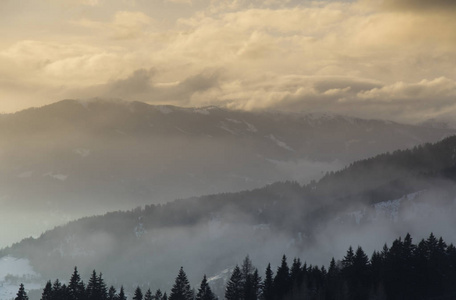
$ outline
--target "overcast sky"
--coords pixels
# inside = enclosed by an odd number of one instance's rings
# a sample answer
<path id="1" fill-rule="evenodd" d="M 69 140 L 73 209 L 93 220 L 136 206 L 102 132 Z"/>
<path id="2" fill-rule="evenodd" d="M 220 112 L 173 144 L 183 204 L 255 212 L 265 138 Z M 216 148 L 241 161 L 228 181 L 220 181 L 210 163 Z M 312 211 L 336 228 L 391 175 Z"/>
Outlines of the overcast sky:
<path id="1" fill-rule="evenodd" d="M 0 0 L 0 112 L 10 112 L 33 106 L 39 106 L 67 98 L 110 97 L 143 101 L 153 104 L 168 104 L 184 106 L 200 106 L 215 105 L 241 109 L 273 109 L 314 112 L 332 112 L 370 118 L 383 118 L 406 122 L 418 122 L 429 118 L 454 117 L 456 113 L 456 0 L 369 0 L 347 1 L 241 0 Z"/>

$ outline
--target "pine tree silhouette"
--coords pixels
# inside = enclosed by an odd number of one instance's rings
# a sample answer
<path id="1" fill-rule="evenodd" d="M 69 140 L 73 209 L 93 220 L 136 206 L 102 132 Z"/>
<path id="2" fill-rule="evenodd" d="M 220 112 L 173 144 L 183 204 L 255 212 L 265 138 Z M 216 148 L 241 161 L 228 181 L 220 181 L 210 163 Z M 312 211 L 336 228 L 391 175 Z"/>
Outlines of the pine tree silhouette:
<path id="1" fill-rule="evenodd" d="M 132 299 L 135 300 L 143 300 L 143 294 L 139 286 L 135 289 L 134 295 Z"/>
<path id="2" fill-rule="evenodd" d="M 243 278 L 242 273 L 239 267 L 239 266 L 236 265 L 230 278 L 227 284 L 225 292 L 225 296 L 226 300 L 243 300 L 244 296 L 243 282 Z"/>
<path id="3" fill-rule="evenodd" d="M 193 298 L 193 293 L 186 275 L 183 269 L 183 267 L 181 267 L 179 271 L 178 275 L 173 286 L 171 290 L 171 293 L 169 297 L 169 300 L 192 300 Z"/>
<path id="4" fill-rule="evenodd" d="M 24 285 L 21 283 L 18 291 L 15 300 L 28 300 L 28 297 L 26 291 L 25 293 Z"/>
<path id="5" fill-rule="evenodd" d="M 144 296 L 144 300 L 153 300 L 154 298 L 150 289 L 148 289 L 145 294 Z"/>
<path id="6" fill-rule="evenodd" d="M 215 300 L 216 298 L 211 289 L 207 281 L 206 275 L 205 274 L 201 283 L 195 298 L 197 300 Z"/>

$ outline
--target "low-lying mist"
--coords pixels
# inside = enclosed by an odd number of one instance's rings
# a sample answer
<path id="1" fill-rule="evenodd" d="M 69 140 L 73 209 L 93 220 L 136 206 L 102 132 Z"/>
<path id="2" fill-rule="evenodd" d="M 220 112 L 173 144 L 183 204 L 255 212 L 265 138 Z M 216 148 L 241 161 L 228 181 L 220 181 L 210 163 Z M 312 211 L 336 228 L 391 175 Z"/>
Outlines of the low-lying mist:
<path id="1" fill-rule="evenodd" d="M 162 203 L 176 199 L 208 194 L 238 191 L 260 187 L 279 180 L 298 180 L 302 183 L 318 179 L 328 171 L 338 170 L 342 163 L 338 161 L 322 162 L 307 160 L 290 161 L 270 158 L 256 152 L 255 148 L 248 145 L 248 141 L 241 145 L 230 140 L 194 138 L 190 141 L 177 138 L 169 138 L 157 140 L 153 138 L 133 139 L 128 137 L 97 141 L 93 140 L 69 140 L 59 145 L 50 145 L 42 142 L 41 138 L 31 139 L 20 149 L 13 147 L 4 147 L 1 164 L 0 202 L 2 209 L 0 213 L 0 225 L 9 230 L 0 235 L 0 245 L 6 246 L 25 237 L 37 235 L 50 228 L 84 216 L 90 216 L 118 210 L 126 210 L 139 205 Z"/>
<path id="2" fill-rule="evenodd" d="M 415 242 L 428 237 L 431 232 L 438 236 L 443 236 L 447 242 L 456 242 L 454 213 L 456 209 L 455 193 L 451 190 L 436 188 L 421 190 L 395 198 L 371 204 L 355 202 L 323 212 L 313 202 L 306 205 L 297 202 L 293 204 L 293 183 L 286 187 L 290 196 L 276 197 L 284 187 L 270 187 L 278 192 L 270 198 L 260 190 L 254 191 L 247 195 L 240 193 L 222 205 L 217 198 L 207 199 L 198 198 L 178 201 L 165 205 L 143 207 L 127 212 L 117 212 L 98 217 L 85 218 L 44 234 L 37 240 L 26 241 L 10 249 L 6 249 L 2 253 L 30 259 L 35 271 L 41 274 L 43 283 L 48 279 L 65 278 L 76 265 L 86 278 L 93 269 L 103 272 L 105 279 L 111 284 L 126 284 L 127 289 L 131 290 L 138 285 L 149 288 L 169 291 L 179 268 L 183 266 L 193 286 L 197 286 L 204 273 L 210 278 L 241 263 L 248 254 L 256 266 L 263 267 L 270 262 L 275 271 L 283 254 L 287 255 L 290 262 L 295 256 L 310 264 L 328 267 L 331 257 L 341 261 L 350 245 L 354 247 L 361 246 L 369 256 L 376 250 L 381 250 L 384 244 L 410 232 Z M 228 273 L 211 283 L 220 293 Z M 256 197 L 262 201 L 251 200 L 247 203 L 242 201 Z M 440 185 L 447 186 L 453 183 L 444 181 Z M 307 214 L 319 214 L 317 219 Z M 264 270 L 260 269 L 260 274 L 264 276 Z"/>

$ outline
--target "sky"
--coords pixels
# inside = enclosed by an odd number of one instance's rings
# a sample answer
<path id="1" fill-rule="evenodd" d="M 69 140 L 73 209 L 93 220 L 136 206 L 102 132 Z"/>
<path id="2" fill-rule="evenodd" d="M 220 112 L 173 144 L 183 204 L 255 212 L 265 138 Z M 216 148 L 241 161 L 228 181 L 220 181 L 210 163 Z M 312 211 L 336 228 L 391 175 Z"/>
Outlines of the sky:
<path id="1" fill-rule="evenodd" d="M 448 119 L 456 117 L 456 0 L 359 0 L 355 1 L 235 0 L 0 0 L 0 113 L 8 113 L 34 106 L 40 106 L 64 99 L 116 98 L 150 103 L 200 107 L 212 105 L 245 110 L 270 109 L 290 111 L 339 113 L 366 118 L 386 119 L 414 124 L 429 119 Z"/>

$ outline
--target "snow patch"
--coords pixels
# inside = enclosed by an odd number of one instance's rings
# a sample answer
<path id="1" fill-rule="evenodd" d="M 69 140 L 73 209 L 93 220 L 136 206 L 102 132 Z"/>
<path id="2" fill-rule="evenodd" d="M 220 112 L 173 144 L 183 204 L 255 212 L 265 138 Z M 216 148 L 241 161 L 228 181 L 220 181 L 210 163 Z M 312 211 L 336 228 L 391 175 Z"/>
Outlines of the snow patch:
<path id="1" fill-rule="evenodd" d="M 190 133 L 184 130 L 177 126 L 175 126 L 175 130 L 176 129 L 181 132 L 185 134 L 190 134 Z"/>
<path id="2" fill-rule="evenodd" d="M 43 176 L 47 176 L 49 177 L 57 180 L 64 181 L 70 176 L 67 175 L 55 173 L 57 174 L 52 173 L 54 172 L 49 172 L 44 174 L 43 175 Z"/>
<path id="3" fill-rule="evenodd" d="M 32 268 L 28 259 L 21 259 L 15 258 L 11 256 L 5 256 L 0 259 L 0 300 L 14 299 L 19 288 L 19 284 L 23 282 L 27 291 L 34 289 L 41 289 L 41 285 L 38 283 L 40 276 Z"/>
<path id="4" fill-rule="evenodd" d="M 391 200 L 378 203 L 374 204 L 375 214 L 375 219 L 377 219 L 381 217 L 388 219 L 394 222 L 398 222 L 399 212 L 400 206 L 402 201 L 402 197 L 401 199 Z"/>
<path id="5" fill-rule="evenodd" d="M 254 133 L 258 132 L 257 128 L 253 125 L 245 121 L 244 122 L 247 126 L 247 131 Z"/>
<path id="6" fill-rule="evenodd" d="M 236 133 L 228 127 L 225 123 L 221 122 L 221 125 L 218 127 L 221 128 L 223 130 L 224 130 L 234 135 L 236 135 Z"/>
<path id="7" fill-rule="evenodd" d="M 242 122 L 238 120 L 229 118 L 226 118 L 226 120 L 232 123 L 239 124 L 243 123 Z"/>
<path id="8" fill-rule="evenodd" d="M 134 229 L 135 236 L 138 238 L 139 238 L 144 235 L 147 231 L 146 231 L 143 223 L 139 223 Z"/>
<path id="9" fill-rule="evenodd" d="M 223 278 L 224 282 L 227 281 L 228 277 L 231 275 L 233 268 L 228 268 L 226 269 L 225 269 L 218 274 L 214 276 L 207 278 L 207 280 L 209 283 L 212 282 L 217 281 Z"/>
<path id="10" fill-rule="evenodd" d="M 289 146 L 284 142 L 278 139 L 273 135 L 272 134 L 268 136 L 266 136 L 274 142 L 280 147 L 292 152 L 295 152 L 295 150 Z"/>
<path id="11" fill-rule="evenodd" d="M 39 276 L 33 269 L 28 259 L 19 258 L 19 259 L 8 255 L 0 258 L 0 280 L 4 280 L 6 275 L 10 274 L 16 276 L 30 275 L 35 276 Z"/>

